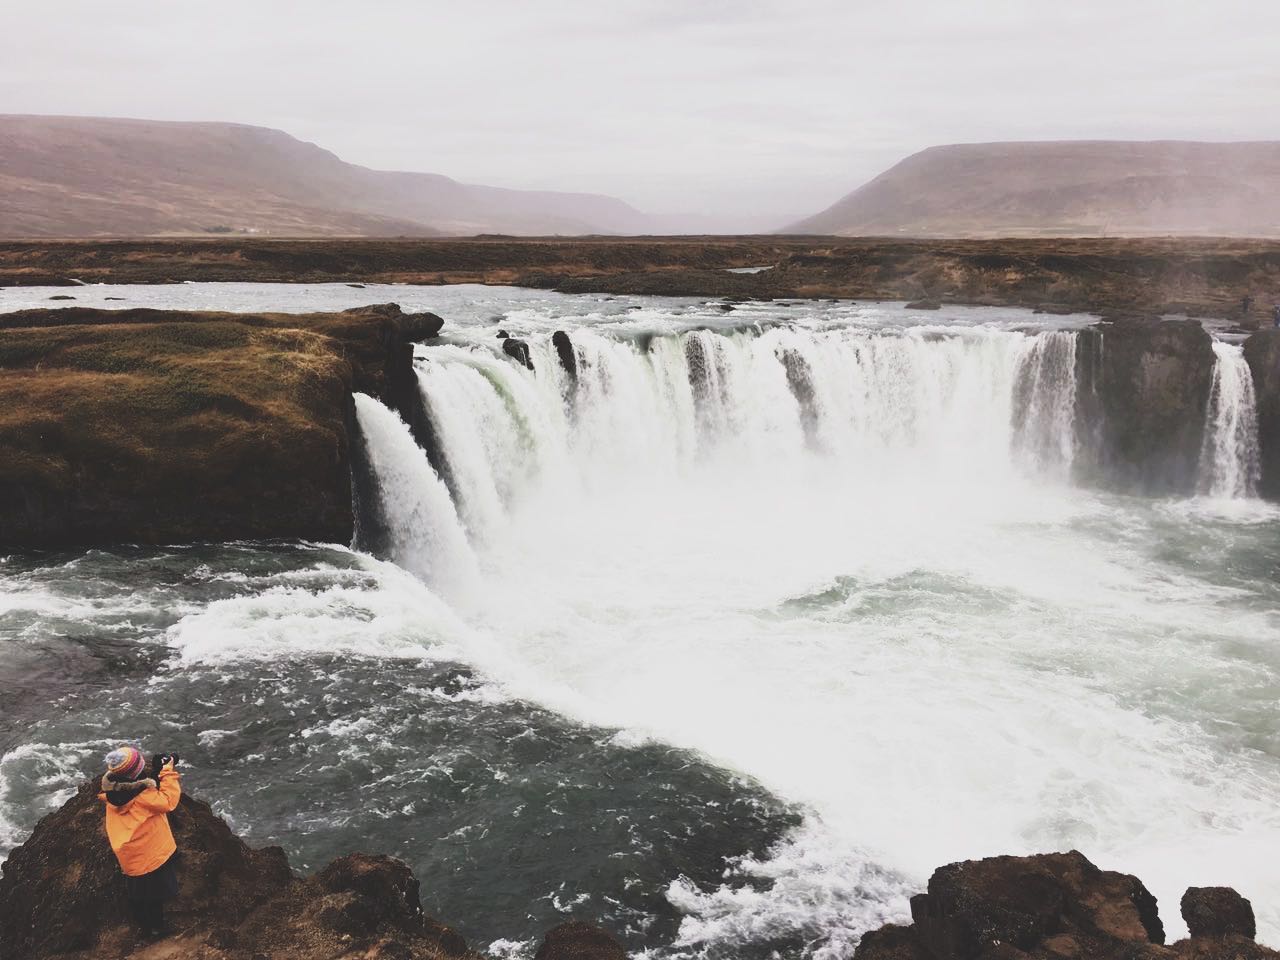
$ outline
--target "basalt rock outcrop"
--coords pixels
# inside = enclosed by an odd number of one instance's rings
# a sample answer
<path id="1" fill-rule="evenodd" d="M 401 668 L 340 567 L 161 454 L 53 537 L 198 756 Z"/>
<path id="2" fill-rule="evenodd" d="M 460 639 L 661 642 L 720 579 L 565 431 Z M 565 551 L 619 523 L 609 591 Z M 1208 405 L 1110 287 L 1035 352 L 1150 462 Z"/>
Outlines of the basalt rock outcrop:
<path id="1" fill-rule="evenodd" d="M 1256 923 L 1251 903 L 1232 888 L 1224 887 L 1195 887 L 1187 889 L 1180 902 L 1181 912 L 1192 938 L 1242 937 L 1251 940 L 1256 936 Z"/>
<path id="2" fill-rule="evenodd" d="M 620 943 L 604 930 L 582 921 L 569 921 L 548 931 L 533 960 L 626 960 L 627 955 Z"/>
<path id="3" fill-rule="evenodd" d="M 130 924 L 124 884 L 106 840 L 97 781 L 84 784 L 59 810 L 46 816 L 0 868 L 0 960 L 21 960 L 185 957 L 209 960 L 480 960 L 459 933 L 422 914 L 419 881 L 403 862 L 384 856 L 351 853 L 306 878 L 293 874 L 280 847 L 251 849 L 205 803 L 186 794 L 169 818 L 180 852 L 180 894 L 166 909 L 171 935 L 155 944 L 142 939 Z M 912 924 L 890 924 L 864 934 L 854 960 L 1280 960 L 1280 953 L 1255 942 L 1252 904 L 1228 887 L 1189 888 L 1180 903 L 1190 936 L 1168 946 L 1155 899 L 1137 877 L 1100 869 L 1077 851 L 1021 857 L 1006 856 L 949 864 L 935 871 L 924 892 L 911 899 Z M 546 932 L 534 960 L 625 960 L 626 951 L 607 930 L 573 919 Z"/>
<path id="4" fill-rule="evenodd" d="M 1077 353 L 1078 372 L 1082 373 L 1080 402 L 1090 407 L 1079 420 L 1094 433 L 1091 469 L 1098 471 L 1100 482 L 1127 491 L 1152 494 L 1186 494 L 1195 492 L 1207 408 L 1215 363 L 1211 337 L 1199 322 L 1190 320 L 1131 320 L 1100 324 L 1082 333 Z"/>
<path id="5" fill-rule="evenodd" d="M 575 349 L 568 333 L 562 330 L 558 330 L 553 333 L 551 340 L 561 365 L 566 374 L 571 388 L 576 387 L 578 376 L 578 367 Z"/>
<path id="6" fill-rule="evenodd" d="M 789 388 L 799 407 L 801 424 L 808 444 L 814 448 L 818 447 L 818 431 L 821 420 L 821 416 L 813 383 L 813 372 L 806 358 L 798 350 L 787 348 L 780 351 L 778 355 L 783 365 Z"/>
<path id="7" fill-rule="evenodd" d="M 1167 946 L 1155 899 L 1137 877 L 1099 869 L 1078 851 L 1022 857 L 1000 857 L 950 864 L 935 871 L 925 892 L 911 898 L 911 925 L 888 925 L 863 935 L 854 960 L 1192 960 L 1280 960 L 1280 953 L 1255 943 L 1249 930 L 1253 917 L 1247 901 L 1224 887 L 1209 895 L 1193 887 L 1183 899 L 1183 912 L 1192 936 Z"/>
<path id="8" fill-rule="evenodd" d="M 512 337 L 505 331 L 499 331 L 498 337 L 502 342 L 502 350 L 505 355 L 513 359 L 530 370 L 534 369 L 529 348 L 526 341 Z"/>
<path id="9" fill-rule="evenodd" d="M 353 854 L 335 861 L 310 878 L 295 877 L 281 848 L 250 849 L 204 802 L 185 795 L 169 819 L 180 851 L 180 894 L 166 909 L 171 937 L 153 945 L 139 938 L 131 924 L 122 878 L 105 836 L 97 782 L 86 783 L 62 808 L 43 819 L 26 842 L 12 852 L 0 872 L 0 960 L 40 960 L 51 957 L 189 957 L 195 960 L 302 960 L 343 957 L 382 958 L 391 960 L 473 960 L 477 957 L 458 933 L 422 915 L 418 882 L 405 863 L 388 857 Z"/>
<path id="10" fill-rule="evenodd" d="M 351 480 L 352 390 L 370 392 L 409 419 L 419 396 L 412 366 L 412 343 L 438 334 L 444 321 L 431 314 L 407 314 L 391 303 L 330 314 L 242 314 L 77 308 L 0 314 L 0 551 L 122 543 L 156 543 L 295 537 L 347 543 L 353 531 Z"/>
<path id="11" fill-rule="evenodd" d="M 1262 467 L 1259 493 L 1270 499 L 1280 499 L 1280 328 L 1255 333 L 1244 342 L 1244 354 L 1251 371 L 1256 396 Z"/>

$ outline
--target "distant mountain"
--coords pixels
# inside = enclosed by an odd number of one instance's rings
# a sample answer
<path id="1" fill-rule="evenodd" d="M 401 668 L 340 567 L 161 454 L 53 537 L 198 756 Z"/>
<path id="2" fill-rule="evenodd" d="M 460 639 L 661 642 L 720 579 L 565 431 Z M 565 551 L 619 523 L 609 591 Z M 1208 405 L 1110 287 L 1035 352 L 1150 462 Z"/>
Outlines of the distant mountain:
<path id="1" fill-rule="evenodd" d="M 940 237 L 1050 235 L 1280 235 L 1280 142 L 1243 143 L 1068 141 L 967 144 L 934 147 L 912 155 L 821 213 L 786 228 L 785 233 Z"/>
<path id="2" fill-rule="evenodd" d="M 465 184 L 437 174 L 377 171 L 344 162 L 326 150 L 274 129 L 226 123 L 168 122 L 121 119 L 0 115 L 0 237 L 148 236 L 240 232 L 298 236 L 367 235 L 374 236 L 495 233 L 530 234 L 645 233 L 651 222 L 646 216 L 618 199 L 592 194 L 523 191 Z"/>

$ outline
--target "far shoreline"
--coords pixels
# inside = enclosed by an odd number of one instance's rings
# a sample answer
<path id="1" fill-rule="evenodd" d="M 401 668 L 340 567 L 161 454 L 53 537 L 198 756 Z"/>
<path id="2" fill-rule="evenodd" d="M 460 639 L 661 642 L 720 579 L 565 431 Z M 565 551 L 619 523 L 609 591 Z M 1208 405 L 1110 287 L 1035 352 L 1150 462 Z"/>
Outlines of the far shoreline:
<path id="1" fill-rule="evenodd" d="M 1050 313 L 1088 313 L 1107 319 L 1172 316 L 1231 321 L 1243 332 L 1269 325 L 1271 304 L 1280 301 L 1280 240 L 1223 238 L 1063 238 L 931 239 L 759 236 L 529 238 L 486 236 L 444 239 L 306 239 L 217 237 L 0 241 L 0 292 L 6 287 L 199 282 L 453 284 L 505 285 L 570 293 L 713 297 L 731 300 L 822 299 L 897 301 L 958 306 L 1010 306 Z M 1251 311 L 1243 311 L 1245 296 L 1253 298 Z"/>

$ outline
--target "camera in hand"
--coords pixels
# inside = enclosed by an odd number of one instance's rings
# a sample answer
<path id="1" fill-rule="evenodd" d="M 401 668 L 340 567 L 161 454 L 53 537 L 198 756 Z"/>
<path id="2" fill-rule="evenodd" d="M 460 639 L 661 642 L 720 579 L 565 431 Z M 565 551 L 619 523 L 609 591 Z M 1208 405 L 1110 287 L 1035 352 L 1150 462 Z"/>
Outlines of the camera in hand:
<path id="1" fill-rule="evenodd" d="M 151 763 L 151 775 L 153 779 L 158 779 L 161 769 L 167 764 L 172 762 L 176 768 L 180 758 L 175 752 L 174 754 L 158 754 L 153 756 Z"/>

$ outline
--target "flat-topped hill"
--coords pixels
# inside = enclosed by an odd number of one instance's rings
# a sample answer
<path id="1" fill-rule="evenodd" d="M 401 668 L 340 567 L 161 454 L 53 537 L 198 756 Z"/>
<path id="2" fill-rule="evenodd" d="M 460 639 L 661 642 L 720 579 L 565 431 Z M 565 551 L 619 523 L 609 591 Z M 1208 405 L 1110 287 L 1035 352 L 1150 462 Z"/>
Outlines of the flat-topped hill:
<path id="1" fill-rule="evenodd" d="M 1226 143 L 1182 142 L 1066 141 L 963 144 L 933 147 L 910 156 L 821 213 L 788 227 L 787 233 L 846 235 L 900 235 L 926 237 L 1199 235 L 1204 236 L 1280 236 L 1280 142 Z"/>

